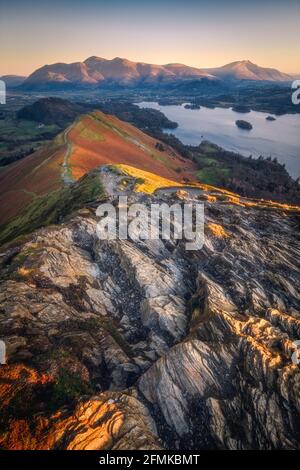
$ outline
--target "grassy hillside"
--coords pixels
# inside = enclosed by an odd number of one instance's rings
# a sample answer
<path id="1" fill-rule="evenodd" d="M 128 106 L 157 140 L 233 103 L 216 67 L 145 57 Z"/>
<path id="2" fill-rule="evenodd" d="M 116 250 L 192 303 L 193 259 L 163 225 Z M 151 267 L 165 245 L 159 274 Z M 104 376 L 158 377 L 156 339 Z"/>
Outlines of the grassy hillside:
<path id="1" fill-rule="evenodd" d="M 150 171 L 161 176 L 179 182 L 185 179 L 195 179 L 196 166 L 192 161 L 183 158 L 167 144 L 163 144 L 157 139 L 147 135 L 130 124 L 96 111 L 79 118 L 67 129 L 48 144 L 31 155 L 3 169 L 0 173 L 0 218 L 2 226 L 19 216 L 30 206 L 41 204 L 41 197 L 49 194 L 53 194 L 67 185 L 78 180 L 91 170 L 104 164 L 119 164 L 130 165 L 145 171 Z"/>
<path id="2" fill-rule="evenodd" d="M 72 146 L 67 162 L 72 176 L 75 180 L 91 169 L 102 164 L 126 164 L 136 166 L 147 171 L 152 171 L 165 177 L 179 180 L 185 177 L 193 177 L 193 173 L 195 169 L 192 162 L 181 157 L 171 148 L 167 145 L 163 145 L 155 139 L 147 135 L 130 124 L 120 120 L 115 117 L 103 114 L 102 112 L 96 111 L 84 116 L 74 124 L 68 135 L 68 138 Z"/>
<path id="3" fill-rule="evenodd" d="M 58 222 L 62 218 L 90 202 L 104 199 L 105 195 L 101 182 L 99 173 L 95 170 L 84 176 L 77 182 L 73 185 L 62 188 L 41 196 L 37 196 L 21 213 L 10 222 L 4 226 L 0 232 L 0 244 L 4 243 L 22 235 L 29 233 L 38 228 Z"/>

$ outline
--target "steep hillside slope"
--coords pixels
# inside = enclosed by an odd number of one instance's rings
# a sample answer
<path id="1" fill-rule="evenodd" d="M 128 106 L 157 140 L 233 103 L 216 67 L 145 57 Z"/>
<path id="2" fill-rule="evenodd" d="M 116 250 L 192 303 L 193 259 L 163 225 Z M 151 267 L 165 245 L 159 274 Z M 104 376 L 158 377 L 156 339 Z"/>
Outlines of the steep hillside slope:
<path id="1" fill-rule="evenodd" d="M 194 166 L 192 162 L 181 157 L 170 147 L 148 136 L 131 125 L 97 111 L 81 117 L 65 131 L 54 139 L 51 144 L 20 161 L 2 170 L 0 174 L 0 217 L 1 226 L 17 215 L 30 204 L 39 202 L 39 197 L 57 190 L 65 185 L 77 180 L 90 170 L 104 164 L 114 164 L 123 163 L 156 173 L 176 181 L 180 181 L 184 178 L 194 178 Z"/>
<path id="2" fill-rule="evenodd" d="M 128 166 L 119 166 L 118 170 L 105 168 L 94 175 L 112 203 L 119 194 L 128 195 L 129 202 L 158 203 L 179 203 L 205 200 L 205 241 L 203 249 L 192 253 L 185 251 L 185 240 L 167 241 L 98 240 L 96 232 L 95 204 L 91 201 L 62 223 L 40 230 L 1 251 L 0 261 L 0 297 L 1 301 L 0 334 L 7 347 L 7 365 L 0 368 L 0 447 L 4 449 L 212 449 L 299 449 L 300 402 L 299 397 L 300 373 L 292 358 L 300 331 L 299 262 L 299 210 L 249 200 L 212 188 L 160 190 L 153 193 L 148 187 L 160 177 Z M 148 196 L 133 189 L 144 189 L 143 184 L 147 184 Z M 168 185 L 168 181 L 161 180 L 160 185 Z M 135 178 L 142 175 L 144 182 Z"/>
<path id="3" fill-rule="evenodd" d="M 1 225 L 4 224 L 19 213 L 38 196 L 49 193 L 62 187 L 62 179 L 61 175 L 62 169 L 62 165 L 65 153 L 65 146 L 63 135 L 59 135 L 48 145 L 39 149 L 33 154 L 11 165 L 4 168 L 0 173 L 0 217 Z"/>
<path id="4" fill-rule="evenodd" d="M 70 171 L 73 178 L 77 179 L 92 168 L 104 164 L 125 163 L 143 169 L 177 180 L 189 175 L 194 168 L 192 163 L 188 160 L 182 158 L 171 148 L 163 144 L 159 145 L 158 141 L 140 131 L 128 123 L 123 122 L 114 117 L 105 115 L 100 112 L 95 112 L 81 118 L 78 122 L 73 125 L 68 132 L 68 138 L 72 147 L 67 162 Z M 180 173 L 175 171 L 181 169 Z"/>

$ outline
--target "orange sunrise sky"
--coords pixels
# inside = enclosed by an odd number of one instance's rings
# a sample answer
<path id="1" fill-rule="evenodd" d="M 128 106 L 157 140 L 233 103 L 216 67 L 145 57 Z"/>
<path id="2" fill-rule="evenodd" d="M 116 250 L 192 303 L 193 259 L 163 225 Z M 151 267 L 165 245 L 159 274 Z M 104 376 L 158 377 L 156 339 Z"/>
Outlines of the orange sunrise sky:
<path id="1" fill-rule="evenodd" d="M 0 26 L 1 52 L 0 75 L 11 74 L 28 75 L 37 68 L 49 63 L 82 61 L 93 54 L 110 59 L 117 56 L 127 58 L 131 60 L 162 64 L 173 62 L 179 62 L 199 67 L 213 67 L 237 60 L 248 59 L 262 66 L 276 68 L 288 73 L 300 72 L 300 51 L 299 44 L 300 0 L 239 2 L 232 0 L 226 2 L 218 0 L 202 1 L 187 0 L 183 2 L 166 0 L 146 2 L 112 0 L 108 2 L 99 0 L 73 1 L 65 0 L 48 2 L 38 1 L 0 0 Z"/>

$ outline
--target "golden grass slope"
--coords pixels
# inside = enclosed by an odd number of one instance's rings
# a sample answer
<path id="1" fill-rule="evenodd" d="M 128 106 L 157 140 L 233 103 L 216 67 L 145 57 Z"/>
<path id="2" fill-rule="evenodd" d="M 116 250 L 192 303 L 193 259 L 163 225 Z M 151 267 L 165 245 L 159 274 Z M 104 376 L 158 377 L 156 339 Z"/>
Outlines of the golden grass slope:
<path id="1" fill-rule="evenodd" d="M 142 170 L 138 168 L 122 164 L 114 165 L 123 173 L 136 179 L 137 181 L 134 188 L 135 192 L 142 192 L 150 195 L 159 189 L 170 188 L 174 188 L 174 191 L 181 188 L 199 189 L 198 199 L 210 203 L 218 202 L 218 203 L 238 205 L 243 207 L 256 208 L 268 210 L 268 209 L 279 210 L 285 212 L 300 212 L 300 208 L 298 206 L 294 206 L 261 199 L 257 199 L 242 197 L 237 194 L 222 188 L 220 188 L 198 182 L 180 182 L 166 178 L 154 173 Z M 213 235 L 225 237 L 225 233 L 221 233 L 218 226 L 215 224 L 208 224 L 208 228 Z"/>

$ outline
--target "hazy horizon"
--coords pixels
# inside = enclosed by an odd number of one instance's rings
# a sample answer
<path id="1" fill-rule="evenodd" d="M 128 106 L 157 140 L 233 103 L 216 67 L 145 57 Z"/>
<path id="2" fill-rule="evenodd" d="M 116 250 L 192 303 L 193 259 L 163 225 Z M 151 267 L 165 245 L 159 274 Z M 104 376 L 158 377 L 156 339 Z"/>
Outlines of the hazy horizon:
<path id="1" fill-rule="evenodd" d="M 182 1 L 153 0 L 150 5 L 132 0 L 112 0 L 108 3 L 100 0 L 88 0 L 84 3 L 77 0 L 53 0 L 51 4 L 45 1 L 29 0 L 25 2 L 18 0 L 0 0 L 0 37 L 3 48 L 0 67 L 0 75 L 28 75 L 43 65 L 60 62 L 78 62 L 95 55 L 109 59 L 116 57 L 123 57 L 132 61 L 162 64 L 177 62 L 201 68 L 216 67 L 239 60 L 248 60 L 261 66 L 275 68 L 286 73 L 300 73 L 300 53 L 298 45 L 298 28 L 300 17 L 300 2 L 295 0 L 266 0 L 263 5 L 257 0 L 247 4 L 233 0 L 223 2 L 219 0 L 201 1 L 188 0 Z"/>

